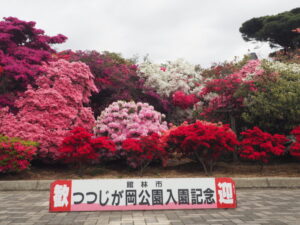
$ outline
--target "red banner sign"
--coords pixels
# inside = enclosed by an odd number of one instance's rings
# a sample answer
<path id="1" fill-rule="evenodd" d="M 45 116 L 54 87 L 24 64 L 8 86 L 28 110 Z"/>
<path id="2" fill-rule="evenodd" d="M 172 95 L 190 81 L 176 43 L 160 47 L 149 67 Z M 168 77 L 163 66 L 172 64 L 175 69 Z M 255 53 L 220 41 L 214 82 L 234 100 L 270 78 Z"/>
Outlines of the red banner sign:
<path id="1" fill-rule="evenodd" d="M 236 194 L 234 181 L 230 178 L 167 178 L 161 179 L 110 179 L 88 180 L 57 180 L 51 184 L 50 197 L 50 205 L 49 210 L 53 212 L 62 211 L 88 211 L 111 210 L 150 210 L 173 209 L 189 209 L 212 208 L 236 208 Z"/>

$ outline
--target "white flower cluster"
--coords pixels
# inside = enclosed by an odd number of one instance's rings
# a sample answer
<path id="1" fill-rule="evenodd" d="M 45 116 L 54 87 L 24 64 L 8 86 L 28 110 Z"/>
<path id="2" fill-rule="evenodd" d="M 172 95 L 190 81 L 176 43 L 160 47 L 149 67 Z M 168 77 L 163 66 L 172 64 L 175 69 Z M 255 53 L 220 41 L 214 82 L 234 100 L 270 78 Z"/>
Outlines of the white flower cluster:
<path id="1" fill-rule="evenodd" d="M 300 74 L 300 64 L 293 63 L 289 64 L 284 63 L 277 61 L 272 62 L 268 61 L 264 61 L 264 65 L 265 65 L 270 69 L 273 71 L 281 73 L 287 73 Z"/>
<path id="2" fill-rule="evenodd" d="M 138 75 L 145 80 L 145 85 L 149 87 L 154 88 L 161 96 L 166 97 L 170 97 L 171 94 L 179 90 L 184 92 L 187 94 L 196 93 L 200 91 L 202 87 L 197 86 L 202 82 L 202 76 L 196 71 L 194 66 L 181 59 L 172 62 L 168 62 L 165 66 L 148 62 L 143 63 L 139 65 L 139 71 Z"/>

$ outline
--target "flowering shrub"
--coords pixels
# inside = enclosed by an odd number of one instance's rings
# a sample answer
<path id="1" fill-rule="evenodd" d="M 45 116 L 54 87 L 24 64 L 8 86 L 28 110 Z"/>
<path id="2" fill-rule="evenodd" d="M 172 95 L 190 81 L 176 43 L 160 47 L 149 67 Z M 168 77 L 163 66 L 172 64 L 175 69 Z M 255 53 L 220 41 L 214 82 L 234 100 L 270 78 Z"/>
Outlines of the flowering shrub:
<path id="1" fill-rule="evenodd" d="M 235 62 L 223 62 L 225 63 L 220 63 L 218 64 L 214 63 L 210 68 L 202 70 L 201 74 L 204 78 L 209 79 L 220 79 L 225 77 L 236 72 L 237 71 L 241 68 L 241 65 L 239 65 L 245 63 L 243 62 L 239 63 Z"/>
<path id="2" fill-rule="evenodd" d="M 142 174 L 143 169 L 147 167 L 153 160 L 157 159 L 161 160 L 163 165 L 165 165 L 167 160 L 168 155 L 164 148 L 161 146 L 159 138 L 160 138 L 158 134 L 154 133 L 148 136 L 143 136 L 139 138 L 141 139 L 135 139 L 129 138 L 123 141 L 122 146 L 122 155 L 124 155 L 128 165 L 133 168 L 139 168 L 141 171 Z"/>
<path id="3" fill-rule="evenodd" d="M 288 63 L 295 63 L 299 64 L 300 62 L 300 48 L 296 48 L 298 49 L 283 49 L 276 51 L 272 53 L 268 56 L 273 58 L 273 60 Z"/>
<path id="4" fill-rule="evenodd" d="M 263 163 L 268 163 L 272 156 L 279 156 L 284 154 L 285 144 L 288 140 L 284 135 L 276 134 L 273 135 L 269 133 L 264 132 L 257 127 L 252 128 L 240 133 L 244 137 L 240 143 L 240 147 L 239 152 L 240 157 L 260 162 L 263 166 Z"/>
<path id="5" fill-rule="evenodd" d="M 200 85 L 202 78 L 199 73 L 195 70 L 195 66 L 189 64 L 183 60 L 179 59 L 173 62 L 169 62 L 163 67 L 157 64 L 153 64 L 149 62 L 146 62 L 139 65 L 139 71 L 138 75 L 145 80 L 145 85 L 154 89 L 157 90 L 158 94 L 163 97 L 169 97 L 176 91 L 181 91 L 187 94 L 197 93 L 201 89 Z"/>
<path id="6" fill-rule="evenodd" d="M 300 124 L 300 88 L 299 90 L 300 82 L 300 70 L 292 64 L 274 63 L 270 63 L 264 60 L 262 64 L 263 69 L 267 72 L 255 79 L 255 86 L 257 87 L 257 91 L 248 93 L 247 101 L 245 101 L 245 106 L 246 110 L 241 115 L 244 121 L 253 126 L 257 126 L 265 131 L 275 133 L 281 133 L 288 134 L 292 128 L 293 129 L 296 124 Z"/>
<path id="7" fill-rule="evenodd" d="M 99 162 L 100 159 L 107 158 L 111 157 L 114 153 L 116 149 L 115 150 L 115 145 L 112 141 L 105 137 L 92 138 L 93 134 L 90 133 L 85 129 L 81 127 L 77 127 L 70 131 L 69 136 L 64 138 L 60 147 L 58 151 L 60 152 L 60 159 L 67 163 L 76 163 L 81 167 L 82 164 L 87 163 Z"/>
<path id="8" fill-rule="evenodd" d="M 181 91 L 176 91 L 172 96 L 173 103 L 174 105 L 179 107 L 183 109 L 186 109 L 194 105 L 198 100 L 195 94 L 191 94 L 187 95 L 183 92 Z"/>
<path id="9" fill-rule="evenodd" d="M 296 63 L 285 63 L 276 61 L 272 62 L 265 61 L 265 66 L 274 71 L 280 73 L 291 73 L 300 74 L 300 64 Z"/>
<path id="10" fill-rule="evenodd" d="M 0 136 L 0 173 L 19 172 L 26 169 L 30 166 L 30 162 L 33 158 L 35 156 L 38 144 L 34 142 L 26 141 L 16 138 L 10 138 L 6 136 Z"/>
<path id="11" fill-rule="evenodd" d="M 86 63 L 95 77 L 95 83 L 98 89 L 102 91 L 98 93 L 94 93 L 91 98 L 91 106 L 96 116 L 97 115 L 110 104 L 118 100 L 141 102 L 146 102 L 154 106 L 157 111 L 166 112 L 169 110 L 170 101 L 165 98 L 160 97 L 153 88 L 145 87 L 144 82 L 137 74 L 137 66 L 132 61 L 122 58 L 119 54 L 107 52 L 101 53 L 94 51 L 78 51 L 74 52 L 66 51 L 57 55 L 58 58 L 65 58 L 71 61 L 80 61 Z"/>
<path id="12" fill-rule="evenodd" d="M 162 121 L 164 119 L 164 115 L 154 110 L 153 106 L 146 103 L 139 103 L 120 101 L 118 101 L 113 103 L 105 109 L 97 119 L 96 124 L 94 128 L 94 132 L 96 136 L 108 136 L 120 147 L 121 142 L 128 138 L 138 139 L 142 136 L 147 136 L 156 133 L 161 134 L 161 131 L 167 129 L 167 123 Z"/>
<path id="13" fill-rule="evenodd" d="M 228 125 L 217 124 L 201 121 L 195 121 L 197 122 L 189 125 L 185 124 L 178 127 L 174 130 L 170 132 L 168 141 L 169 147 L 183 156 L 192 157 L 196 158 L 202 165 L 204 169 L 206 174 L 211 173 L 216 162 L 222 153 L 226 151 L 234 151 L 235 147 L 238 143 L 235 133 L 230 129 Z"/>
<path id="14" fill-rule="evenodd" d="M 10 136 L 16 136 L 27 140 L 31 140 L 40 143 L 40 147 L 38 153 L 40 157 L 45 158 L 57 159 L 59 155 L 58 148 L 63 139 L 72 128 L 79 126 L 90 130 L 93 126 L 95 121 L 91 108 L 84 107 L 83 103 L 88 103 L 92 91 L 97 91 L 93 81 L 93 76 L 86 65 L 82 63 L 70 63 L 64 60 L 60 60 L 43 66 L 45 73 L 36 80 L 37 88 L 29 87 L 24 96 L 16 101 L 16 105 L 19 111 L 16 115 L 10 114 L 7 108 L 0 109 L 0 133 Z"/>
<path id="15" fill-rule="evenodd" d="M 291 145 L 289 149 L 290 154 L 295 157 L 300 158 L 300 126 L 298 126 L 294 128 L 290 133 L 291 134 L 294 136 L 294 141 Z"/>
<path id="16" fill-rule="evenodd" d="M 229 122 L 228 119 L 224 118 L 225 114 L 223 113 L 235 114 L 239 115 L 241 112 L 244 105 L 244 99 L 247 94 L 256 90 L 256 88 L 254 84 L 253 77 L 261 75 L 264 71 L 260 67 L 260 61 L 256 60 L 250 60 L 247 64 L 242 67 L 239 71 L 224 77 L 225 78 L 208 80 L 205 84 L 205 86 L 200 93 L 200 97 L 206 102 L 201 113 L 201 115 L 208 119 L 217 120 L 223 119 L 224 121 Z"/>
<path id="17" fill-rule="evenodd" d="M 41 66 L 43 62 L 48 62 L 51 58 L 51 53 L 56 52 L 50 45 L 64 42 L 67 38 L 61 34 L 52 37 L 45 35 L 43 30 L 35 28 L 35 22 L 26 22 L 13 17 L 8 17 L 3 19 L 5 20 L 0 22 L 0 97 L 0 106 L 12 106 L 15 98 L 18 92 L 23 92 L 26 88 L 28 84 L 33 84 L 38 75 L 43 71 Z"/>

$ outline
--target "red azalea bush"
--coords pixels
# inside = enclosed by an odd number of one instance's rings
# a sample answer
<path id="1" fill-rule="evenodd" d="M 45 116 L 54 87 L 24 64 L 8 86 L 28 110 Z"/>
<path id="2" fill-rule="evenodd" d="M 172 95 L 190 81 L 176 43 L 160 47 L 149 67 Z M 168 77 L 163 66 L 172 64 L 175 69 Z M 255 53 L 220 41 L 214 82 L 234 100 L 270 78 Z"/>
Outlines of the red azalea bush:
<path id="1" fill-rule="evenodd" d="M 249 94 L 257 89 L 254 83 L 253 77 L 261 75 L 264 71 L 260 69 L 260 61 L 256 60 L 250 60 L 247 64 L 243 66 L 240 70 L 233 73 L 225 76 L 218 79 L 214 79 L 206 81 L 205 86 L 200 93 L 200 97 L 204 103 L 200 115 L 205 118 L 214 121 L 220 121 L 227 123 L 232 123 L 232 118 L 239 119 L 244 109 L 244 100 Z"/>
<path id="2" fill-rule="evenodd" d="M 182 91 L 176 91 L 172 96 L 173 105 L 180 107 L 182 109 L 186 109 L 193 106 L 193 105 L 199 101 L 195 94 L 186 94 Z"/>
<path id="3" fill-rule="evenodd" d="M 295 140 L 291 145 L 289 149 L 290 154 L 295 157 L 298 158 L 300 158 L 300 126 L 298 126 L 294 128 L 290 133 L 291 134 L 294 136 Z"/>
<path id="4" fill-rule="evenodd" d="M 133 168 L 139 168 L 142 172 L 144 168 L 146 168 L 152 161 L 157 159 L 162 161 L 163 166 L 165 165 L 168 157 L 168 155 L 164 148 L 161 146 L 160 141 L 160 136 L 156 133 L 154 133 L 148 136 L 144 136 L 139 139 L 134 139 L 130 138 L 123 141 L 122 145 L 122 149 L 120 153 L 126 160 L 128 165 Z"/>
<path id="5" fill-rule="evenodd" d="M 189 157 L 194 158 L 201 163 L 204 169 L 206 174 L 211 173 L 216 162 L 222 153 L 226 151 L 234 151 L 238 143 L 235 133 L 230 129 L 228 125 L 217 124 L 201 121 L 196 121 L 195 123 L 188 125 L 189 124 L 184 124 L 178 127 L 169 133 L 169 138 L 168 143 L 169 147 L 184 157 Z"/>
<path id="6" fill-rule="evenodd" d="M 60 159 L 67 163 L 76 163 L 80 164 L 98 162 L 102 159 L 107 158 L 111 158 L 116 150 L 115 145 L 108 137 L 104 137 L 92 138 L 93 134 L 89 133 L 86 129 L 81 127 L 77 127 L 70 131 L 69 136 L 64 138 L 60 147 L 58 151 L 60 152 Z"/>
<path id="7" fill-rule="evenodd" d="M 285 151 L 284 152 L 285 147 L 284 145 L 288 140 L 284 135 L 276 134 L 273 135 L 269 133 L 263 131 L 257 127 L 252 128 L 240 133 L 244 137 L 240 142 L 240 146 L 239 153 L 240 157 L 260 162 L 263 166 L 263 163 L 268 163 L 272 156 L 278 156 L 283 155 Z"/>
<path id="8" fill-rule="evenodd" d="M 16 101 L 16 106 L 18 109 L 18 113 L 14 115 L 6 108 L 0 110 L 0 133 L 9 136 L 19 137 L 24 139 L 38 142 L 41 145 L 38 152 L 39 158 L 55 160 L 59 157 L 58 147 L 69 131 L 75 127 L 80 126 L 90 130 L 94 127 L 95 119 L 90 108 L 83 106 L 89 102 L 89 98 L 92 92 L 97 90 L 93 81 L 94 78 L 89 69 L 85 64 L 78 62 L 71 63 L 64 60 L 60 60 L 44 66 L 45 73 L 36 80 L 37 88 L 29 87 L 24 96 Z"/>
<path id="9" fill-rule="evenodd" d="M 6 136 L 0 136 L 0 173 L 18 172 L 22 171 L 26 169 L 30 166 L 30 162 L 33 158 L 35 156 L 38 144 L 34 142 L 26 141 L 16 138 L 10 138 Z"/>
<path id="10" fill-rule="evenodd" d="M 34 84 L 35 79 L 43 72 L 43 68 L 41 66 L 44 62 L 48 62 L 51 58 L 51 54 L 56 51 L 50 47 L 53 44 L 63 43 L 67 38 L 60 34 L 52 37 L 45 35 L 43 30 L 35 28 L 36 23 L 31 21 L 29 22 L 23 21 L 13 17 L 8 17 L 3 19 L 5 20 L 0 22 L 0 106 L 13 106 L 14 100 L 19 92 L 23 92 L 26 88 L 28 84 Z"/>

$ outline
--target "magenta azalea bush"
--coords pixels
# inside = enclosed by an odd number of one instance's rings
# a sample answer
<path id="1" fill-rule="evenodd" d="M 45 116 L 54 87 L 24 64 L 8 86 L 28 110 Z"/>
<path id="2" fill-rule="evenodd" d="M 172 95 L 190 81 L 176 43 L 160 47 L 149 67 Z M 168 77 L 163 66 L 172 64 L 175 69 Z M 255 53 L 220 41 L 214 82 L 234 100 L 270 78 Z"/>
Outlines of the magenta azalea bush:
<path id="1" fill-rule="evenodd" d="M 0 22 L 0 106 L 8 106 L 12 107 L 14 101 L 18 94 L 23 92 L 26 88 L 28 84 L 34 84 L 35 79 L 43 72 L 42 63 L 51 60 L 51 55 L 56 51 L 50 46 L 53 44 L 63 43 L 67 38 L 60 34 L 52 37 L 45 35 L 43 30 L 35 28 L 35 22 L 31 21 L 29 22 L 23 21 L 13 17 L 8 17 L 3 19 L 5 20 Z"/>
<path id="2" fill-rule="evenodd" d="M 162 120 L 166 117 L 164 115 L 154 110 L 154 107 L 147 104 L 149 103 L 117 101 L 108 106 L 101 114 L 97 119 L 96 124 L 94 128 L 94 134 L 97 136 L 109 136 L 118 146 L 120 149 L 120 144 L 126 139 L 131 138 L 138 139 L 142 136 L 147 136 L 153 133 L 161 134 L 162 131 L 168 129 L 167 122 Z"/>
<path id="3" fill-rule="evenodd" d="M 95 121 L 92 110 L 88 107 L 84 107 L 84 103 L 88 103 L 92 92 L 98 91 L 93 80 L 93 76 L 90 72 L 89 68 L 84 64 L 78 62 L 74 63 L 70 63 L 64 60 L 60 60 L 43 66 L 44 74 L 37 79 L 36 83 L 38 87 L 36 88 L 29 86 L 23 97 L 16 101 L 16 106 L 19 111 L 16 115 L 9 112 L 8 108 L 4 108 L 0 110 L 0 133 L 4 134 L 8 136 L 18 137 L 40 143 L 39 157 L 46 158 L 57 159 L 59 155 L 58 148 L 63 139 L 72 128 L 79 126 L 91 130 Z"/>

